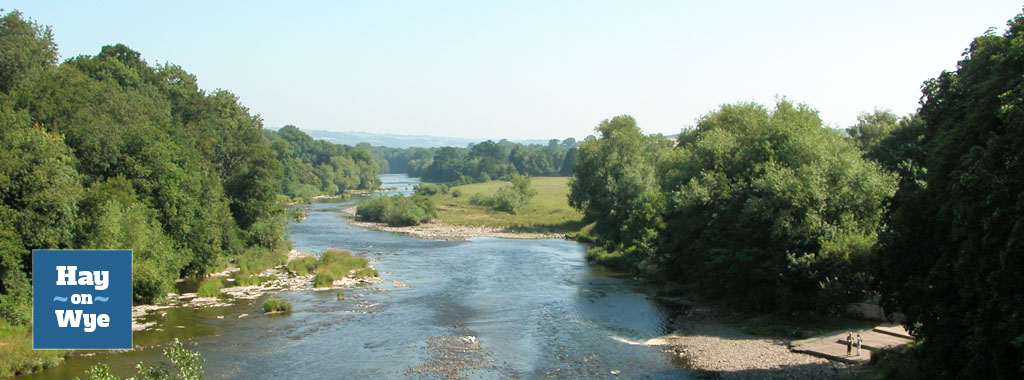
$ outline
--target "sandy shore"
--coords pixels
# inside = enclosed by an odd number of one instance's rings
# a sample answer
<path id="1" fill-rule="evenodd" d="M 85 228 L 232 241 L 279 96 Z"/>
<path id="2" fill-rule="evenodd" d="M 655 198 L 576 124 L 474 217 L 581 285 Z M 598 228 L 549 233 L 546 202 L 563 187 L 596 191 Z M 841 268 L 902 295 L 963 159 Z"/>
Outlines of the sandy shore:
<path id="1" fill-rule="evenodd" d="M 393 227 L 384 223 L 360 221 L 355 219 L 355 206 L 342 209 L 341 213 L 349 224 L 358 227 L 373 230 L 402 234 L 420 238 L 437 240 L 463 241 L 477 237 L 490 237 L 512 239 L 564 239 L 565 235 L 561 233 L 550 233 L 528 232 L 500 228 L 478 227 L 455 225 L 434 221 L 415 226 L 403 227 Z"/>

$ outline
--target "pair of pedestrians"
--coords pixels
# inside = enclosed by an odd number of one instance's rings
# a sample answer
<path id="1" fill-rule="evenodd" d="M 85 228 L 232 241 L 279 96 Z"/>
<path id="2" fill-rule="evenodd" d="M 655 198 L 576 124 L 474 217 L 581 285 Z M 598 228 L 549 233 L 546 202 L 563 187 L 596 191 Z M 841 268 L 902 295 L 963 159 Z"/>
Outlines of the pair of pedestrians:
<path id="1" fill-rule="evenodd" d="M 846 340 L 847 344 L 847 356 L 850 356 L 851 354 L 854 343 L 854 337 L 852 332 L 848 332 Z M 860 354 L 862 343 L 862 339 L 859 333 L 856 336 L 856 356 L 859 356 Z"/>

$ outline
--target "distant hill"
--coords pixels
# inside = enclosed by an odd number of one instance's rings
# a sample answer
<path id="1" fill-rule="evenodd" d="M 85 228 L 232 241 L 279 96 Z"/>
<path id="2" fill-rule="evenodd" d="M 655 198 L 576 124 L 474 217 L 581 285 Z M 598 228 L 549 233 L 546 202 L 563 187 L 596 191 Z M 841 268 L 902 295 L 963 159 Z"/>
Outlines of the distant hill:
<path id="1" fill-rule="evenodd" d="M 353 146 L 363 142 L 368 143 L 372 146 L 379 146 L 399 148 L 420 147 L 424 148 L 449 146 L 464 147 L 472 143 L 478 143 L 487 139 L 471 139 L 467 138 L 414 135 L 382 134 L 363 132 L 342 132 L 318 130 L 302 130 L 314 138 L 329 141 L 335 143 Z M 548 140 L 542 139 L 532 139 L 528 140 L 512 140 L 522 144 L 547 144 Z"/>

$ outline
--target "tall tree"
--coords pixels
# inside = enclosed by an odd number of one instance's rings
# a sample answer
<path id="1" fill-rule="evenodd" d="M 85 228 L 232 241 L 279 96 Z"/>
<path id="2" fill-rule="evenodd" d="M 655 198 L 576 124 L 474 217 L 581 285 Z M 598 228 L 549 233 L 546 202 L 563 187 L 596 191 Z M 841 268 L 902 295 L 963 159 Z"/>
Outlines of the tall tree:
<path id="1" fill-rule="evenodd" d="M 870 113 L 862 113 L 857 117 L 858 123 L 846 129 L 846 133 L 856 142 L 862 151 L 868 152 L 883 139 L 888 136 L 891 132 L 897 128 L 900 118 L 890 111 L 877 109 Z"/>
<path id="2" fill-rule="evenodd" d="M 670 147 L 668 140 L 660 136 L 646 136 L 642 134 L 634 118 L 626 114 L 602 121 L 595 129 L 601 137 L 594 139 L 589 139 L 580 145 L 575 172 L 570 181 L 569 204 L 584 213 L 584 222 L 595 223 L 594 232 L 602 237 L 609 251 L 629 250 L 627 261 L 633 264 L 639 264 L 653 255 L 656 248 L 657 233 L 662 224 L 660 215 L 662 197 L 658 187 L 656 168 L 661 154 Z"/>
<path id="3" fill-rule="evenodd" d="M 7 93 L 20 84 L 37 76 L 43 71 L 55 65 L 57 60 L 57 47 L 53 40 L 51 28 L 38 25 L 34 21 L 26 20 L 20 12 L 13 11 L 0 17 L 0 92 Z"/>
<path id="4" fill-rule="evenodd" d="M 678 276 L 696 284 L 703 294 L 733 301 L 745 309 L 770 309 L 785 307 L 795 310 L 821 310 L 864 299 L 869 283 L 867 264 L 885 198 L 895 190 L 895 178 L 875 164 L 862 158 L 860 152 L 833 130 L 823 127 L 817 112 L 807 106 L 782 100 L 770 111 L 761 105 L 750 103 L 726 105 L 700 119 L 695 129 L 681 132 L 677 148 L 663 166 L 662 185 L 667 197 L 666 228 L 662 236 L 663 265 Z"/>
<path id="5" fill-rule="evenodd" d="M 1019 15 L 1009 22 L 1009 29 L 1001 37 L 991 31 L 973 41 L 957 68 L 925 83 L 920 118 L 919 151 L 924 169 L 919 180 L 903 180 L 888 217 L 889 228 L 882 238 L 878 278 L 885 308 L 905 314 L 907 327 L 923 340 L 920 351 L 922 378 L 1019 379 L 1024 375 L 1024 286 L 1024 199 L 1024 64 L 1024 15 Z"/>

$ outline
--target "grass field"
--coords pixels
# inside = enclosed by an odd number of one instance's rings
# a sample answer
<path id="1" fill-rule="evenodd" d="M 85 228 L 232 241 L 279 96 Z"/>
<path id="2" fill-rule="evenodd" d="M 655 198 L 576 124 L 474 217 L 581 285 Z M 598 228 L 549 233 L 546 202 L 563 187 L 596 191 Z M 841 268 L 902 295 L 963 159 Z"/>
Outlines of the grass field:
<path id="1" fill-rule="evenodd" d="M 439 222 L 457 225 L 534 230 L 540 230 L 558 233 L 578 231 L 582 226 L 582 214 L 569 206 L 567 196 L 569 192 L 568 177 L 533 177 L 530 185 L 538 194 L 515 214 L 494 210 L 488 207 L 470 205 L 469 200 L 475 193 L 492 195 L 500 188 L 511 184 L 507 181 L 494 181 L 453 187 L 445 194 L 437 194 L 430 196 L 437 209 Z M 452 197 L 456 192 L 460 193 L 458 197 Z"/>

